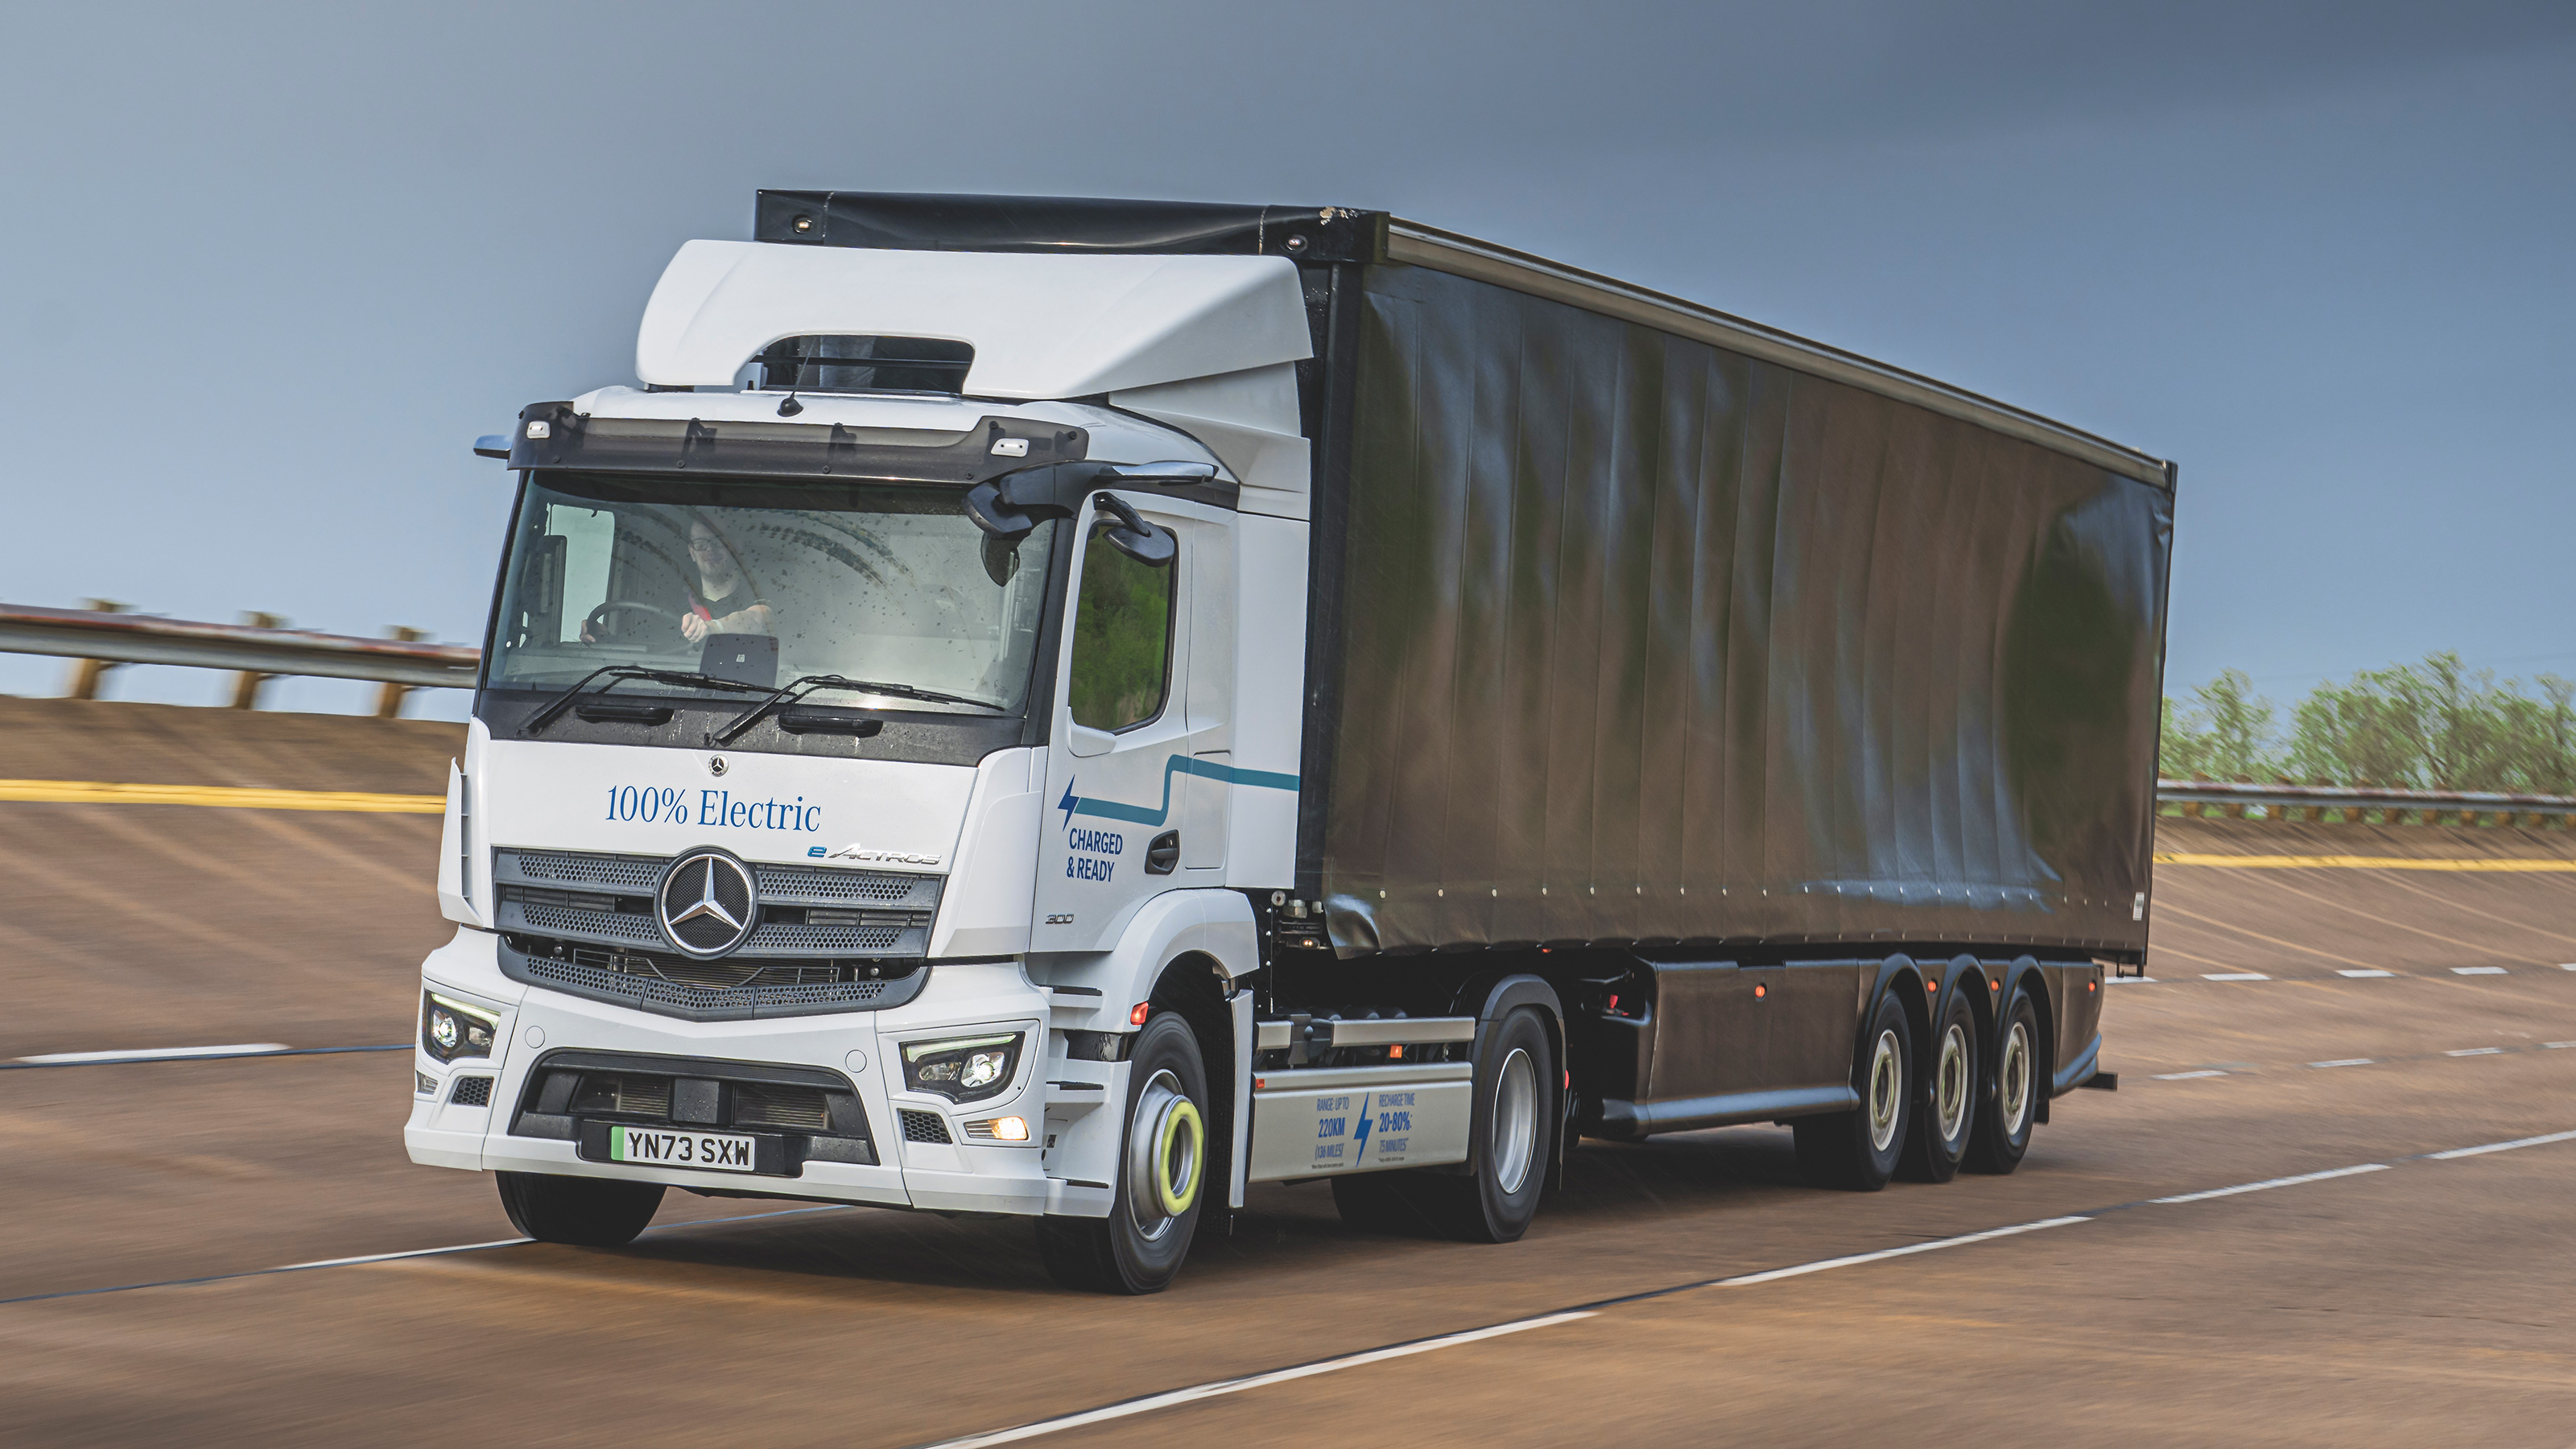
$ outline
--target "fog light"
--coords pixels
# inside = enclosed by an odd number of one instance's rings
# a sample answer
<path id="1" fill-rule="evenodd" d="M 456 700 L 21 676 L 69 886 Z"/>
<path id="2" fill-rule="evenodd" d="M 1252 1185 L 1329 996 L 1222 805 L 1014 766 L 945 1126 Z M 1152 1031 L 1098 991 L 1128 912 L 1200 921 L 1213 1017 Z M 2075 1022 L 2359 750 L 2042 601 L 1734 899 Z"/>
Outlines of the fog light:
<path id="1" fill-rule="evenodd" d="M 436 1079 L 416 1070 L 416 1095 L 435 1095 L 438 1085 Z"/>
<path id="2" fill-rule="evenodd" d="M 998 1140 L 1019 1142 L 1028 1140 L 1030 1133 L 1025 1119 L 1015 1116 L 992 1119 L 993 1136 Z"/>

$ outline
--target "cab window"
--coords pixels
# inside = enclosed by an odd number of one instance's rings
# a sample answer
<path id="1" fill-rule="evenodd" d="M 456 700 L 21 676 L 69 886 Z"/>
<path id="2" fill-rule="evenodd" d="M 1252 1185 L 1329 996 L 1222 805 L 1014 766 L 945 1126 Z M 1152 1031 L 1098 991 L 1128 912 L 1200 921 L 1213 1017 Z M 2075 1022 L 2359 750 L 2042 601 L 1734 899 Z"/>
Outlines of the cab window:
<path id="1" fill-rule="evenodd" d="M 1109 543 L 1095 527 L 1085 546 L 1068 687 L 1070 714 L 1076 723 L 1093 729 L 1115 731 L 1154 719 L 1161 712 L 1168 692 L 1172 614 L 1177 568 L 1151 568 L 1130 558 Z"/>

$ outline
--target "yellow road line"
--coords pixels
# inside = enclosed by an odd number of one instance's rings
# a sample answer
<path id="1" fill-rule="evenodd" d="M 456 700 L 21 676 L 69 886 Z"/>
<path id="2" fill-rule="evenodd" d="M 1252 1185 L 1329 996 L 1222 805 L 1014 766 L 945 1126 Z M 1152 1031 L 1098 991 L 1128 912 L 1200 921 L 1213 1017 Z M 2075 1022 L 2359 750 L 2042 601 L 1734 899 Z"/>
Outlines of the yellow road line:
<path id="1" fill-rule="evenodd" d="M 0 779 L 0 802 L 146 804 L 316 811 L 432 814 L 444 811 L 444 797 L 429 795 L 81 781 Z"/>
<path id="2" fill-rule="evenodd" d="M 2576 859 L 2429 858 L 2323 855 L 2245 855 L 2197 853 L 2158 853 L 2152 857 L 2156 864 L 2262 869 L 2362 869 L 2526 873 L 2576 873 Z"/>

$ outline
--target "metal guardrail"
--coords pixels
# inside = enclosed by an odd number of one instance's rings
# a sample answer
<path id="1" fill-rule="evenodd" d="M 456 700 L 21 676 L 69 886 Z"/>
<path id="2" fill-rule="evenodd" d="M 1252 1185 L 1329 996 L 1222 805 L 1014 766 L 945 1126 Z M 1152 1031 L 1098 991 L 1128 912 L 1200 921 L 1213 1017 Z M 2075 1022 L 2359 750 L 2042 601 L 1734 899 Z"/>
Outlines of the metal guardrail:
<path id="1" fill-rule="evenodd" d="M 229 625 L 135 615 L 102 600 L 96 608 L 76 610 L 0 604 L 0 651 L 78 659 L 68 693 L 76 698 L 95 698 L 105 670 L 120 664 L 154 664 L 236 671 L 232 707 L 255 708 L 260 684 L 276 675 L 343 678 L 381 682 L 376 713 L 385 718 L 398 713 L 404 694 L 415 688 L 472 688 L 481 654 L 476 648 L 423 642 L 417 630 L 396 629 L 392 638 L 376 639 L 284 629 L 273 615 L 252 615 L 245 624 Z"/>
<path id="2" fill-rule="evenodd" d="M 233 707 L 254 708 L 260 682 L 275 676 L 334 677 L 381 682 L 377 715 L 393 718 L 409 689 L 473 687 L 481 653 L 476 647 L 422 642 L 417 630 L 396 628 L 392 638 L 376 639 L 284 629 L 273 615 L 255 614 L 237 626 L 133 614 L 109 601 L 93 600 L 91 610 L 71 610 L 0 604 L 0 651 L 52 655 L 79 660 L 68 694 L 93 699 L 105 669 L 133 662 L 237 671 Z M 2157 807 L 2179 806 L 2187 817 L 2217 812 L 2242 819 L 2250 806 L 2263 809 L 2266 818 L 2320 820 L 2328 809 L 2350 820 L 2376 810 L 2391 824 L 2410 814 L 2428 824 L 2448 815 L 2473 820 L 2493 814 L 2509 825 L 2524 815 L 2565 828 L 2576 815 L 2576 797 L 2537 795 L 2159 779 Z"/>
<path id="3" fill-rule="evenodd" d="M 2514 824 L 2521 816 L 2533 816 L 2533 823 L 2565 826 L 2576 813 L 2576 797 L 2494 792 L 2466 792 L 2234 782 L 2158 780 L 2158 806 L 2180 805 L 2185 816 L 2216 814 L 2242 819 L 2248 807 L 2261 807 L 2267 819 L 2319 821 L 2330 808 L 2349 822 L 2375 811 L 2383 814 L 2383 823 L 2400 823 L 2411 814 L 2422 823 L 2437 823 L 2443 816 L 2457 816 L 2470 823 L 2486 816 L 2501 816 L 2501 823 Z"/>

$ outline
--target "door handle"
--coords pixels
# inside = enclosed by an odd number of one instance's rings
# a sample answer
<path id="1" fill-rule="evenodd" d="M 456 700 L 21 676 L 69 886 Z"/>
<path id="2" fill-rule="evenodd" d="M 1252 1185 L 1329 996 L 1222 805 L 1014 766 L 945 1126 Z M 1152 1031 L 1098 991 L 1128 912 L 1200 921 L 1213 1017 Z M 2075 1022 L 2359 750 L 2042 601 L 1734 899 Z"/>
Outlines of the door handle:
<path id="1" fill-rule="evenodd" d="M 1145 869 L 1147 873 L 1162 875 L 1172 873 L 1180 861 L 1179 831 L 1166 831 L 1151 840 L 1146 855 Z"/>

